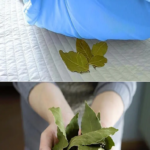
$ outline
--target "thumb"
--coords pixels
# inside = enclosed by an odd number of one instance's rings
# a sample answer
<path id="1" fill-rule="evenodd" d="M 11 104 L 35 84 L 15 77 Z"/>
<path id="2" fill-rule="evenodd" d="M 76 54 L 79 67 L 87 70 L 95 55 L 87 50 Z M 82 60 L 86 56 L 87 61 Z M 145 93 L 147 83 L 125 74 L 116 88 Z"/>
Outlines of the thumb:
<path id="1" fill-rule="evenodd" d="M 78 134 L 79 135 L 81 135 L 81 129 L 79 129 Z"/>
<path id="2" fill-rule="evenodd" d="M 56 140 L 55 129 L 52 128 L 54 127 L 48 126 L 43 132 L 41 135 L 40 143 L 40 147 L 39 150 L 51 150 L 53 146 L 53 144 Z"/>
<path id="3" fill-rule="evenodd" d="M 52 136 L 47 136 L 46 134 L 42 133 L 41 136 L 40 142 L 40 146 L 39 150 L 51 150 L 52 146 Z"/>

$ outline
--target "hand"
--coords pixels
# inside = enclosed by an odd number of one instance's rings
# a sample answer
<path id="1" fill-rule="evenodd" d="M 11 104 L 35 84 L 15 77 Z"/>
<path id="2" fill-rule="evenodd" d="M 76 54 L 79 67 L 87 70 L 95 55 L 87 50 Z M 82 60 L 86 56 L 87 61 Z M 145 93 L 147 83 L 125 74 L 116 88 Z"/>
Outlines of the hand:
<path id="1" fill-rule="evenodd" d="M 54 124 L 54 119 L 53 115 L 49 109 L 50 108 L 55 107 L 59 107 L 61 110 L 63 120 L 65 124 L 65 126 L 69 123 L 72 118 L 73 118 L 74 114 L 73 112 L 62 93 L 58 87 L 51 83 L 40 83 L 34 87 L 30 93 L 29 98 L 29 103 L 30 105 L 37 114 L 38 114 L 50 124 L 43 132 L 41 135 L 40 150 L 51 150 L 54 144 L 56 144 L 57 140 L 57 127 L 55 123 Z"/>
<path id="2" fill-rule="evenodd" d="M 56 144 L 58 143 L 57 134 L 57 124 L 56 126 L 55 122 L 52 122 L 42 133 L 41 135 L 40 146 L 39 150 L 52 150 L 52 147 Z M 64 115 L 68 117 L 66 119 L 64 116 L 64 121 L 65 129 L 66 127 L 70 122 L 74 114 L 73 113 L 72 114 L 68 114 Z"/>
<path id="3" fill-rule="evenodd" d="M 52 123 L 42 132 L 40 142 L 40 146 L 39 150 L 52 150 L 52 147 L 58 142 L 57 135 L 57 127 L 55 123 Z"/>

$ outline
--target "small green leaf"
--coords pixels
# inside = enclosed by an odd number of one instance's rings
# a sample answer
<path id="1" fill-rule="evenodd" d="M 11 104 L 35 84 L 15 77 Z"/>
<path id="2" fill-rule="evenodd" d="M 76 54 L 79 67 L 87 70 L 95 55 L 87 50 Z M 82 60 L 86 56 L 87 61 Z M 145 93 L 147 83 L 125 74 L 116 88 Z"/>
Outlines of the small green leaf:
<path id="1" fill-rule="evenodd" d="M 105 147 L 106 150 L 111 150 L 112 147 L 116 145 L 115 144 L 111 137 L 110 136 L 106 138 L 105 141 L 106 144 Z"/>
<path id="2" fill-rule="evenodd" d="M 97 117 L 99 120 L 100 122 L 100 112 L 98 112 Z"/>
<path id="3" fill-rule="evenodd" d="M 53 150 L 62 150 L 66 147 L 68 146 L 68 141 L 67 141 L 65 129 L 63 121 L 61 114 L 61 112 L 60 108 L 53 108 L 55 107 L 49 109 L 52 113 L 54 117 L 56 125 L 57 125 L 57 137 L 59 141 L 58 144 L 56 144 L 53 148 Z"/>
<path id="4" fill-rule="evenodd" d="M 104 140 L 103 139 L 103 143 L 105 143 L 105 150 L 109 150 L 113 147 L 111 146 L 114 146 L 114 143 L 111 137 L 110 136 L 108 137 Z M 97 116 L 99 120 L 99 124 L 100 122 L 100 112 L 98 112 Z M 100 123 L 101 129 L 102 127 Z"/>
<path id="5" fill-rule="evenodd" d="M 71 139 L 72 138 L 76 136 L 78 136 L 79 127 L 78 122 L 78 115 L 80 114 L 77 113 L 70 122 L 67 126 L 66 129 L 66 133 L 68 141 L 68 143 Z"/>
<path id="6" fill-rule="evenodd" d="M 64 53 L 61 49 L 59 52 L 62 59 L 65 63 L 68 69 L 73 72 L 83 73 L 84 72 L 88 72 L 89 70 L 89 66 L 88 62 L 86 58 L 83 54 L 79 53 L 74 53 L 76 52 L 71 51 L 68 53 Z"/>
<path id="7" fill-rule="evenodd" d="M 98 119 L 94 111 L 90 108 L 86 102 L 85 103 L 85 110 L 82 118 L 81 127 L 82 134 L 83 134 L 94 131 L 99 130 L 101 127 Z"/>
<path id="8" fill-rule="evenodd" d="M 89 64 L 90 64 L 96 67 L 102 67 L 106 64 L 104 63 L 107 63 L 107 59 L 105 57 L 97 55 L 98 56 L 94 56 L 90 59 Z"/>
<path id="9" fill-rule="evenodd" d="M 52 113 L 54 117 L 56 125 L 57 125 L 60 130 L 63 134 L 65 136 L 66 136 L 65 129 L 62 117 L 60 108 L 58 108 L 60 107 L 56 108 L 53 107 L 49 109 Z"/>
<path id="10" fill-rule="evenodd" d="M 103 141 L 105 144 L 105 150 L 109 150 L 114 146 L 115 146 L 114 142 L 110 136 L 109 136 Z M 101 112 L 98 112 L 97 116 L 99 120 L 100 123 L 100 113 Z M 101 125 L 102 124 L 100 124 L 100 125 Z M 102 127 L 101 126 L 101 128 L 102 128 Z"/>
<path id="11" fill-rule="evenodd" d="M 77 39 L 76 42 L 76 46 L 77 52 L 81 53 L 86 57 L 88 61 L 92 58 L 92 54 L 89 46 L 85 41 L 81 39 Z"/>
<path id="12" fill-rule="evenodd" d="M 100 147 L 85 146 L 79 145 L 78 148 L 78 150 L 99 150 Z"/>
<path id="13" fill-rule="evenodd" d="M 68 142 L 64 135 L 63 134 L 60 130 L 61 129 L 57 128 L 57 137 L 59 141 L 52 149 L 53 150 L 64 150 L 64 147 L 65 149 L 68 145 Z"/>
<path id="14" fill-rule="evenodd" d="M 95 56 L 99 55 L 100 56 L 104 56 L 106 54 L 108 47 L 108 46 L 106 42 L 101 42 L 94 44 L 92 50 L 92 54 Z"/>
<path id="15" fill-rule="evenodd" d="M 97 117 L 99 121 L 100 126 L 100 130 L 102 127 L 100 121 L 100 112 L 98 112 Z"/>
<path id="16" fill-rule="evenodd" d="M 99 130 L 87 133 L 80 136 L 77 136 L 71 139 L 69 146 L 67 150 L 69 150 L 71 147 L 76 146 L 84 145 L 85 146 L 95 144 L 100 144 L 102 140 L 103 141 L 106 138 L 111 135 L 114 135 L 118 130 L 112 127 L 108 128 L 103 128 Z M 88 123 L 87 126 L 89 126 Z"/>
<path id="17" fill-rule="evenodd" d="M 99 145 L 101 144 L 96 144 L 98 145 L 94 145 L 84 146 L 82 145 L 78 146 L 78 150 L 105 150 Z"/>

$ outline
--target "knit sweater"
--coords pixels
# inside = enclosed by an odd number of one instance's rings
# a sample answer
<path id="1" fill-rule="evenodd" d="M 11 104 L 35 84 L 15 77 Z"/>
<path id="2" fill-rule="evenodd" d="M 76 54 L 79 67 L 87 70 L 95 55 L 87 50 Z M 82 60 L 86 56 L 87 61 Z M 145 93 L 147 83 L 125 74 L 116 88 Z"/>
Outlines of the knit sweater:
<path id="1" fill-rule="evenodd" d="M 121 98 L 123 102 L 124 106 L 124 112 L 120 119 L 118 121 L 114 126 L 115 128 L 119 129 L 119 133 L 118 131 L 113 137 L 113 141 L 114 140 L 116 144 L 120 142 L 121 142 L 123 133 L 124 117 L 124 115 L 131 103 L 136 90 L 136 83 L 134 82 L 119 82 L 109 83 L 102 82 L 100 83 L 55 83 L 60 89 L 63 93 L 67 101 L 71 107 L 74 112 L 80 112 L 79 122 L 81 122 L 81 117 L 83 113 L 84 109 L 84 101 L 86 100 L 89 105 L 91 104 L 93 100 L 97 95 L 106 91 L 113 91 L 117 93 Z M 22 110 L 23 122 L 24 134 L 25 144 L 29 149 L 30 150 L 37 150 L 39 149 L 40 137 L 41 134 L 49 124 L 34 111 L 30 106 L 28 102 L 29 98 L 28 98 L 31 91 L 38 83 L 23 83 L 19 82 L 21 83 L 14 83 L 14 85 L 18 92 L 20 93 L 21 97 L 21 106 Z"/>

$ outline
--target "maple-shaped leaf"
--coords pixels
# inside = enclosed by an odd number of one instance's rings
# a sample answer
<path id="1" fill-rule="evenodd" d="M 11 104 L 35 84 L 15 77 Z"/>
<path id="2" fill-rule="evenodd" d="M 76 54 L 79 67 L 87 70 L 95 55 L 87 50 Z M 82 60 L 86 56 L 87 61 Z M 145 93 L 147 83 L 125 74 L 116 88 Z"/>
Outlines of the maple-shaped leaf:
<path id="1" fill-rule="evenodd" d="M 92 50 L 92 54 L 95 56 L 99 55 L 100 56 L 104 56 L 106 54 L 108 47 L 108 46 L 106 42 L 101 42 L 94 44 Z"/>
<path id="2" fill-rule="evenodd" d="M 82 39 L 77 39 L 76 42 L 76 46 L 77 52 L 81 53 L 86 57 L 88 61 L 92 58 L 92 53 L 90 48 L 88 44 Z"/>
<path id="3" fill-rule="evenodd" d="M 90 59 L 89 64 L 93 65 L 95 67 L 102 67 L 106 64 L 104 63 L 107 63 L 107 59 L 105 57 L 97 55 L 98 56 L 94 56 Z"/>
<path id="4" fill-rule="evenodd" d="M 83 73 L 84 72 L 88 72 L 89 70 L 89 66 L 88 62 L 86 58 L 83 54 L 79 53 L 74 53 L 76 52 L 71 51 L 68 53 L 64 53 L 61 49 L 59 52 L 62 59 L 65 63 L 68 69 L 73 72 Z"/>

